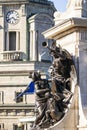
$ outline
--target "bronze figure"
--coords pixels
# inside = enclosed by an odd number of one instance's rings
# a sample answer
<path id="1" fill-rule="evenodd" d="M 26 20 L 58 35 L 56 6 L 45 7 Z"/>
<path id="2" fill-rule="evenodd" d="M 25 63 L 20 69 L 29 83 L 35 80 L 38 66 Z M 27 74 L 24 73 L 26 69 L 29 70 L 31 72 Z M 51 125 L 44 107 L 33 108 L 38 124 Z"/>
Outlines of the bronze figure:
<path id="1" fill-rule="evenodd" d="M 41 76 L 40 72 L 33 72 L 31 76 L 35 84 L 36 102 L 36 119 L 32 128 L 32 129 L 36 128 L 37 130 L 38 126 L 40 128 L 45 128 L 49 127 L 53 125 L 62 119 L 66 113 L 67 109 L 68 111 L 68 106 L 70 103 L 70 101 L 73 96 L 73 94 L 71 90 L 72 84 L 72 74 L 76 73 L 75 70 L 75 66 L 73 60 L 71 56 L 67 51 L 63 49 L 59 46 L 56 46 L 55 42 L 54 41 L 51 47 L 48 47 L 46 43 L 46 42 L 43 42 L 43 46 L 48 48 L 50 50 L 50 54 L 53 56 L 53 60 L 52 64 L 49 69 L 49 75 L 51 79 L 52 80 L 46 79 L 42 79 Z M 51 85 L 50 87 L 50 83 L 51 81 Z"/>

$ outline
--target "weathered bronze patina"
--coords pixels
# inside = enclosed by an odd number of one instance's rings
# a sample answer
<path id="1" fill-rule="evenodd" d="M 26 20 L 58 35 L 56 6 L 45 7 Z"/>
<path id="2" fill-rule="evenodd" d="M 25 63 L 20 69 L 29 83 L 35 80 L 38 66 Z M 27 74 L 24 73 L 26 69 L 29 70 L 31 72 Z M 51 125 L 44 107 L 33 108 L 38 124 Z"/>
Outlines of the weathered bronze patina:
<path id="1" fill-rule="evenodd" d="M 76 75 L 75 68 L 72 57 L 71 56 L 68 52 L 60 47 L 55 45 L 55 43 L 54 41 L 51 47 L 48 47 L 46 43 L 46 42 L 43 42 L 43 46 L 48 48 L 50 50 L 50 54 L 53 56 L 53 60 L 52 64 L 49 69 L 49 79 L 42 79 L 41 76 L 40 72 L 33 72 L 31 76 L 34 82 L 35 82 L 36 98 L 36 115 L 36 119 L 33 125 L 32 129 L 43 128 L 47 128 L 53 125 L 62 119 L 66 113 L 69 107 L 70 101 L 73 96 L 72 87 L 72 80 Z"/>

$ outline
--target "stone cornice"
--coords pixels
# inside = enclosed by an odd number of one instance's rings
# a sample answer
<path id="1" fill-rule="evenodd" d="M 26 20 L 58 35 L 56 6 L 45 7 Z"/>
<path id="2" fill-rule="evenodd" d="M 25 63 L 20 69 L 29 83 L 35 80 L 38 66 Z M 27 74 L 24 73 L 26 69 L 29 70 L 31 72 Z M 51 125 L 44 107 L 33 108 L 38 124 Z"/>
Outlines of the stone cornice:
<path id="1" fill-rule="evenodd" d="M 42 33 L 43 34 L 45 38 L 50 39 L 55 39 L 55 40 L 59 39 L 65 35 L 66 35 L 78 29 L 79 28 L 87 28 L 87 18 L 71 18 L 67 19 L 62 22 L 61 22 L 48 30 Z"/>
<path id="2" fill-rule="evenodd" d="M 29 110 L 34 109 L 35 104 L 34 103 L 30 104 L 31 103 L 27 104 L 22 104 L 24 103 L 20 104 L 0 104 L 0 110 L 4 109 L 2 110 L 6 109 L 4 110 L 9 109 L 9 110 L 12 109 L 28 109 Z"/>

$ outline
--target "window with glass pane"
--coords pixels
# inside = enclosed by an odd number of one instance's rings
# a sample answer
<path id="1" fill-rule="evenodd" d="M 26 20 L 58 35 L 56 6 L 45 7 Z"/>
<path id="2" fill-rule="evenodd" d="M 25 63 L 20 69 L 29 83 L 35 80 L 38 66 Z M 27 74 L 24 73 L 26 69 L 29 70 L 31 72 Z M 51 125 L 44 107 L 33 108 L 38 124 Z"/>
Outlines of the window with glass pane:
<path id="1" fill-rule="evenodd" d="M 20 92 L 16 92 L 15 98 L 16 97 L 17 97 L 19 98 L 16 99 L 16 103 L 20 103 L 23 102 L 23 96 L 22 96 L 18 97 L 19 95 L 22 93 Z"/>

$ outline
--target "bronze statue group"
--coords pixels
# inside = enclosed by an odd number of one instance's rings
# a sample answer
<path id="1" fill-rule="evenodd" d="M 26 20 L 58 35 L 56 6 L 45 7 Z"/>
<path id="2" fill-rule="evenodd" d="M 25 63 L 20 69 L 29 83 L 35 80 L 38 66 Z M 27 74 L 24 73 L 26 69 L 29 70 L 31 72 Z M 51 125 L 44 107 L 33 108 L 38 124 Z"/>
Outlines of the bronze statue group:
<path id="1" fill-rule="evenodd" d="M 71 97 L 72 99 L 73 94 L 71 90 L 71 71 L 73 71 L 72 66 L 73 68 L 74 64 L 71 56 L 67 51 L 63 49 L 59 46 L 56 46 L 56 44 L 54 41 L 51 47 L 48 47 L 44 41 L 43 46 L 48 48 L 50 50 L 50 54 L 53 56 L 53 60 L 52 64 L 49 69 L 49 79 L 42 79 L 41 76 L 40 72 L 33 72 L 31 76 L 33 81 L 35 84 L 36 103 L 35 105 L 36 113 L 36 119 L 33 125 L 32 130 L 35 128 L 35 129 L 40 128 L 47 128 L 53 125 L 62 119 L 66 113 L 68 109 L 68 107 L 70 103 Z"/>

